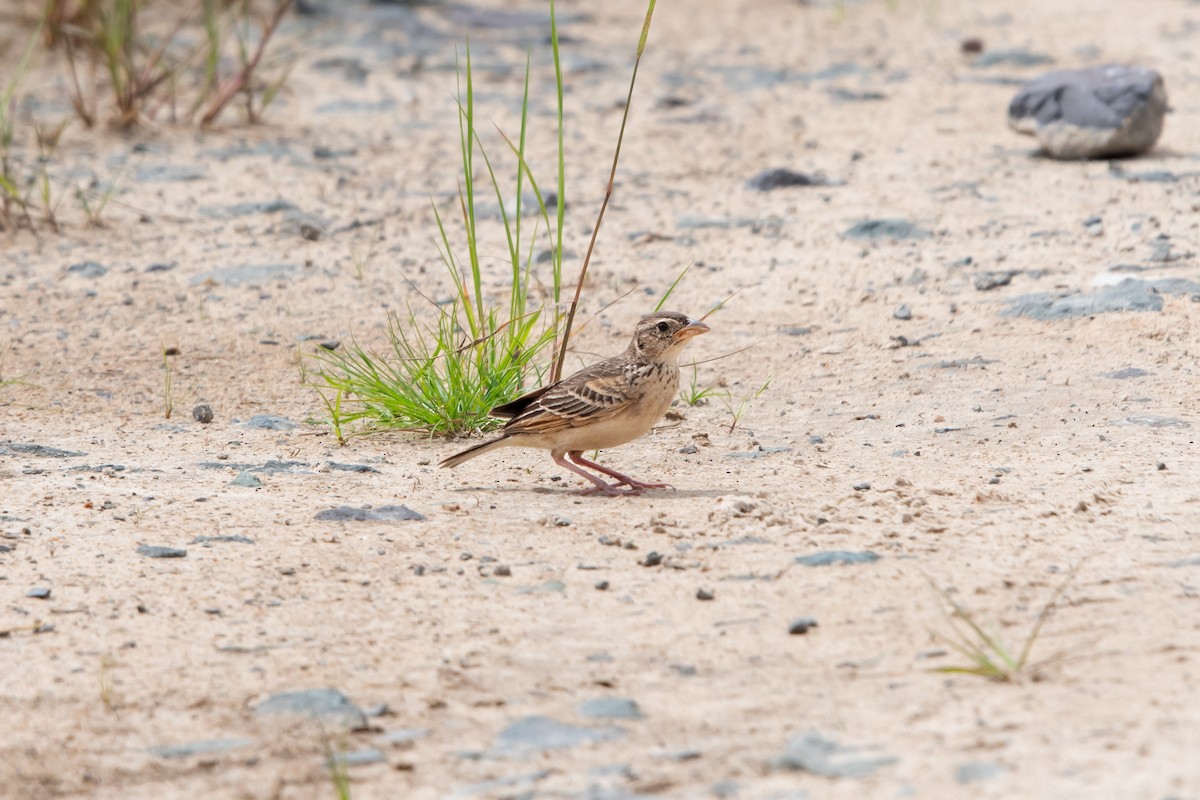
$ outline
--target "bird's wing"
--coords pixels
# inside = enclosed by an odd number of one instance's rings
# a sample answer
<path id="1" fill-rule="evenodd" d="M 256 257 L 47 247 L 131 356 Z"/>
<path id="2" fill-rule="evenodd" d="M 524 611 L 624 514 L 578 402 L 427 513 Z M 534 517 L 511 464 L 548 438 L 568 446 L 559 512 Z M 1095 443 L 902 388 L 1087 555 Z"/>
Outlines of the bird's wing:
<path id="1" fill-rule="evenodd" d="M 555 383 L 529 392 L 509 402 L 493 408 L 489 413 L 490 416 L 502 419 L 510 419 L 519 415 L 523 412 L 535 401 L 555 386 Z"/>
<path id="2" fill-rule="evenodd" d="M 523 408 L 503 427 L 506 432 L 550 433 L 576 427 L 608 418 L 635 402 L 638 397 L 631 390 L 624 361 L 620 359 L 610 359 L 591 366 L 558 383 L 529 394 L 508 405 L 515 405 L 528 399 Z"/>

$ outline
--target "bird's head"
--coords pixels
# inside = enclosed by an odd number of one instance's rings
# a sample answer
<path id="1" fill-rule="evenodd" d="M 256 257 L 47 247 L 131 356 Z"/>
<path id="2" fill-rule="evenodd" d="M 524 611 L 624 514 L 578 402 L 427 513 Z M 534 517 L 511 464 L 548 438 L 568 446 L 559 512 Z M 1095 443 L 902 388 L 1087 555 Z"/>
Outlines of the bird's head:
<path id="1" fill-rule="evenodd" d="M 657 312 L 644 317 L 638 322 L 630 348 L 631 354 L 640 359 L 665 359 L 671 361 L 676 360 L 687 342 L 693 337 L 711 330 L 705 323 L 675 312 Z"/>

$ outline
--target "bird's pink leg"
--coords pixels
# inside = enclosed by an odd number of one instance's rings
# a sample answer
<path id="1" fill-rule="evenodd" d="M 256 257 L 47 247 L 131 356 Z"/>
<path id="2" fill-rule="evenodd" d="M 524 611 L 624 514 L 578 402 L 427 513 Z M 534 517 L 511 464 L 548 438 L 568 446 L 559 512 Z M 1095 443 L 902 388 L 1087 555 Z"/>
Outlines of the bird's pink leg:
<path id="1" fill-rule="evenodd" d="M 552 457 L 556 464 L 566 468 L 585 478 L 594 484 L 593 488 L 582 490 L 582 494 L 588 494 L 599 493 L 612 496 L 623 494 L 619 489 L 564 459 L 561 454 L 552 453 Z"/>
<path id="2" fill-rule="evenodd" d="M 568 455 L 575 463 L 598 471 L 615 479 L 621 484 L 628 485 L 632 491 L 641 491 L 646 489 L 663 488 L 675 488 L 668 483 L 648 483 L 639 481 L 621 473 L 584 458 L 582 451 L 571 451 Z"/>

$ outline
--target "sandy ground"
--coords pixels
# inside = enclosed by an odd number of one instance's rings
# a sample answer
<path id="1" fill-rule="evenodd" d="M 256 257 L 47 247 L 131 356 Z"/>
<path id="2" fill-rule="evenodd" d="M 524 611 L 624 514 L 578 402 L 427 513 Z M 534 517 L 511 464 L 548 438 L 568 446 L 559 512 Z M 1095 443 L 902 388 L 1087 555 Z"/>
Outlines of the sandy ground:
<path id="1" fill-rule="evenodd" d="M 821 798 L 902 797 L 1200 798 L 1200 575 L 1195 292 L 1161 294 L 1161 309 L 1045 321 L 1004 313 L 1027 294 L 1087 292 L 1124 277 L 1200 279 L 1199 5 L 1171 0 L 848 3 L 704 2 L 658 4 L 619 176 L 585 295 L 585 317 L 630 290 L 579 338 L 580 360 L 616 353 L 684 264 L 695 264 L 671 305 L 695 315 L 740 290 L 689 352 L 702 360 L 751 349 L 698 367 L 700 385 L 723 383 L 736 401 L 772 380 L 730 433 L 732 414 L 721 401 L 678 409 L 682 418 L 602 459 L 617 468 L 678 487 L 636 498 L 583 498 L 543 453 L 511 451 L 446 472 L 435 463 L 462 444 L 397 433 L 335 443 L 298 360 L 322 339 L 382 343 L 386 314 L 425 294 L 445 295 L 429 196 L 448 207 L 457 187 L 454 52 L 471 35 L 482 116 L 514 130 L 524 53 L 533 50 L 536 170 L 554 181 L 545 8 L 532 2 L 418 8 L 350 7 L 331 17 L 288 23 L 303 50 L 284 94 L 262 125 L 204 132 L 168 125 L 127 135 L 69 127 L 53 160 L 58 178 L 118 183 L 102 228 L 91 228 L 64 187 L 61 231 L 2 233 L 0 433 L 0 796 L 16 798 L 336 798 L 325 749 L 348 753 L 354 798 L 519 797 Z M 1162 70 L 1174 106 L 1158 149 L 1114 174 L 1107 163 L 1051 163 L 1003 124 L 1017 83 L 1049 66 L 973 66 L 959 42 L 981 36 L 988 52 L 1022 47 L 1064 66 L 1131 60 Z M 568 93 L 568 269 L 576 269 L 601 197 L 643 10 L 636 3 L 561 3 Z M 933 634 L 950 630 L 931 585 L 946 590 L 1015 650 L 1065 581 L 1070 581 L 1017 684 L 935 671 L 964 662 Z M 360 710 L 313 719 L 263 711 L 274 694 L 334 687 Z M 60 72 L 39 60 L 28 78 L 21 120 L 67 117 Z M 835 744 L 833 776 L 772 761 L 810 733 Z M 844 185 L 753 191 L 745 181 L 774 166 L 822 174 Z M 324 521 L 317 513 L 338 506 L 408 506 L 424 521 Z M 928 237 L 864 242 L 842 234 L 862 219 L 906 219 Z M 827 551 L 874 552 L 873 563 L 809 567 L 795 559 Z M 597 718 L 589 700 L 633 700 L 641 718 Z M 171 347 L 173 416 L 166 420 L 162 347 Z M 263 413 L 300 423 L 284 431 L 244 425 Z M 981 292 L 978 274 L 1013 270 L 1010 284 Z M 186 558 L 148 559 L 139 545 L 186 548 Z M 259 468 L 260 489 L 230 484 L 244 468 Z M 296 209 L 247 211 L 236 204 L 280 201 Z M 189 418 L 201 401 L 216 412 L 209 426 Z M 299 236 L 301 221 L 324 227 L 318 242 Z M 788 626 L 806 616 L 819 624 L 798 636 Z"/>

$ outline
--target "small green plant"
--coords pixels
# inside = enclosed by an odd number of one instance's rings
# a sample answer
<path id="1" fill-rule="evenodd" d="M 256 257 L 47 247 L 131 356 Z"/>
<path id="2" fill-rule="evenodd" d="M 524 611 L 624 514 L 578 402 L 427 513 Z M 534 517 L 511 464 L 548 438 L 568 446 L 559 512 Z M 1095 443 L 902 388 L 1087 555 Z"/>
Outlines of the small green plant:
<path id="1" fill-rule="evenodd" d="M 19 218 L 32 229 L 32 221 L 29 214 L 29 197 L 21 188 L 22 180 L 17 171 L 14 149 L 16 137 L 15 108 L 16 93 L 25 76 L 34 47 L 40 35 L 41 23 L 30 38 L 15 69 L 0 91 L 0 222 L 4 228 L 12 227 Z"/>
<path id="2" fill-rule="evenodd" d="M 354 266 L 356 279 L 361 282 L 365 279 L 365 274 L 374 258 L 377 245 L 382 237 L 383 222 L 381 221 L 372 226 L 372 235 L 366 246 L 359 242 L 352 243 L 350 247 L 350 256 Z"/>
<path id="3" fill-rule="evenodd" d="M 759 388 L 736 397 L 730 391 L 716 395 L 725 406 L 731 417 L 729 428 L 729 433 L 733 433 L 752 402 L 766 392 L 774 377 L 770 376 Z"/>
<path id="4" fill-rule="evenodd" d="M 691 367 L 691 375 L 689 383 L 682 388 L 681 399 L 688 405 L 693 407 L 707 404 L 709 397 L 717 397 L 720 393 L 714 385 L 701 386 L 699 382 L 697 365 L 693 363 Z"/>
<path id="5" fill-rule="evenodd" d="M 423 295 L 428 307 L 387 318 L 390 352 L 380 353 L 354 343 L 343 353 L 316 353 L 323 363 L 316 384 L 340 441 L 348 424 L 362 423 L 360 429 L 397 428 L 443 433 L 485 430 L 500 423 L 488 416 L 490 409 L 517 396 L 532 378 L 559 380 L 596 236 L 611 194 L 640 58 L 644 50 L 655 0 L 648 6 L 605 196 L 581 267 L 574 296 L 564 316 L 560 311 L 565 194 L 565 159 L 563 113 L 563 82 L 554 0 L 550 1 L 550 39 L 554 61 L 557 102 L 558 181 L 553 203 L 548 203 L 526 159 L 530 68 L 527 58 L 517 141 L 499 131 L 515 159 L 515 204 L 511 214 L 494 164 L 477 130 L 474 107 L 474 86 L 469 46 L 466 52 L 458 99 L 462 177 L 456 202 L 466 254 L 454 245 L 447 218 L 434 202 L 433 208 L 438 230 L 438 248 L 454 289 L 450 303 L 438 304 Z M 498 303 L 485 296 L 478 233 L 479 204 L 476 192 L 477 157 L 498 205 L 510 276 L 507 303 Z M 551 254 L 548 281 L 535 273 L 534 251 L 541 226 Z M 524 210 L 526 183 L 536 200 L 532 235 L 527 235 Z M 552 226 L 548 206 L 555 206 L 555 220 Z"/>
<path id="6" fill-rule="evenodd" d="M 331 784 L 338 800 L 352 800 L 352 795 L 348 760 L 346 756 L 346 747 L 343 739 L 336 742 L 323 728 L 321 738 L 326 757 L 325 761 Z"/>
<path id="7" fill-rule="evenodd" d="M 210 126 L 237 97 L 243 99 L 247 122 L 256 123 L 289 76 L 291 61 L 277 68 L 275 77 L 263 84 L 257 80 L 270 42 L 294 0 L 274 0 L 271 12 L 257 21 L 257 43 L 251 46 L 253 19 L 251 3 L 216 0 L 193 0 L 167 24 L 158 23 L 143 0 L 86 0 L 69 8 L 62 0 L 49 0 L 45 16 L 49 21 L 47 45 L 63 45 L 71 85 L 71 101 L 78 117 L 89 127 L 99 120 L 97 76 L 101 75 L 112 100 L 111 123 L 118 128 L 130 128 L 156 116 L 162 108 L 169 107 L 174 120 L 181 88 L 194 92 L 185 115 L 188 121 L 198 120 L 200 126 Z M 204 31 L 200 43 L 188 45 L 180 32 L 197 23 Z M 237 66 L 226 76 L 219 69 L 229 49 L 233 48 Z M 92 79 L 88 85 L 81 80 L 81 73 Z"/>
<path id="8" fill-rule="evenodd" d="M 439 233 L 438 250 L 455 290 L 451 303 L 440 305 L 426 297 L 426 308 L 419 311 L 410 304 L 404 317 L 388 314 L 389 353 L 382 354 L 352 342 L 344 352 L 317 352 L 322 365 L 316 384 L 340 442 L 348 425 L 361 422 L 370 428 L 420 429 L 438 433 L 480 430 L 494 425 L 487 411 L 518 394 L 529 378 L 545 372 L 539 358 L 554 341 L 557 315 L 534 303 L 538 282 L 534 273 L 534 250 L 540 221 L 554 255 L 550 265 L 551 307 L 558 303 L 561 284 L 561 240 L 550 236 L 549 211 L 524 157 L 529 105 L 529 70 L 527 64 L 518 141 L 513 147 L 516 158 L 515 207 L 511 216 L 506 208 L 504 190 L 475 126 L 473 75 L 469 48 L 465 58 L 465 92 L 460 85 L 459 110 L 462 179 L 458 199 L 462 235 L 466 242 L 466 254 L 454 246 L 447 222 L 434 202 L 433 209 Z M 506 306 L 498 307 L 485 300 L 478 238 L 479 204 L 475 189 L 476 159 L 481 158 L 497 204 L 505 238 L 511 281 Z M 533 233 L 529 235 L 521 206 L 527 180 L 538 202 Z M 557 29 L 552 27 L 552 40 L 557 42 Z"/>
<path id="9" fill-rule="evenodd" d="M 1056 588 L 1038 614 L 1019 651 L 1014 653 L 999 637 L 986 631 L 971 611 L 953 598 L 949 592 L 929 579 L 930 585 L 936 597 L 950 632 L 944 633 L 930 629 L 931 635 L 967 660 L 965 664 L 940 667 L 934 670 L 941 673 L 976 675 L 993 681 L 1015 683 L 1029 676 L 1036 676 L 1037 669 L 1061 657 L 1061 652 L 1034 664 L 1030 662 L 1032 650 L 1040 635 L 1043 627 L 1057 608 L 1059 602 L 1075 575 L 1073 570 L 1066 580 Z"/>

